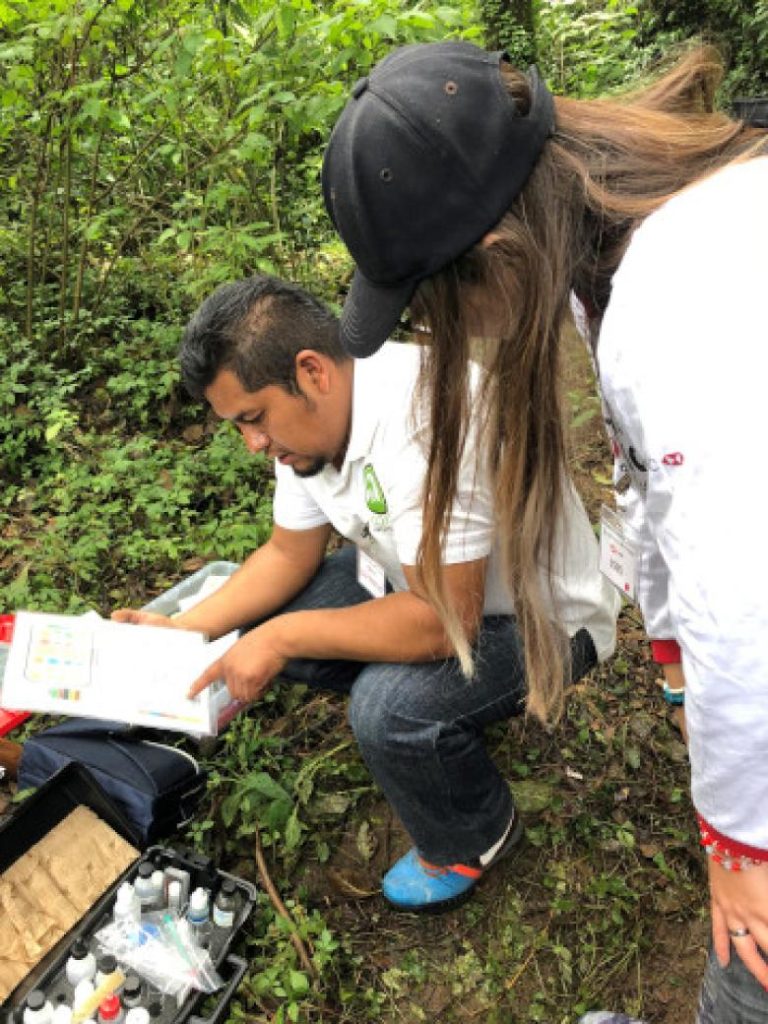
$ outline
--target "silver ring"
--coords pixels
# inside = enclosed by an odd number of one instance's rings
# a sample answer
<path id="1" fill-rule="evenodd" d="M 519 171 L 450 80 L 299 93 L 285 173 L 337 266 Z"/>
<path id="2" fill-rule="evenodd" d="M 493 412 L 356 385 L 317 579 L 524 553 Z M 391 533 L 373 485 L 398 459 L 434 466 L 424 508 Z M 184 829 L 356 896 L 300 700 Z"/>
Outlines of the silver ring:
<path id="1" fill-rule="evenodd" d="M 748 936 L 750 933 L 749 929 L 745 927 L 741 927 L 739 928 L 729 928 L 728 931 L 731 938 L 742 938 Z"/>

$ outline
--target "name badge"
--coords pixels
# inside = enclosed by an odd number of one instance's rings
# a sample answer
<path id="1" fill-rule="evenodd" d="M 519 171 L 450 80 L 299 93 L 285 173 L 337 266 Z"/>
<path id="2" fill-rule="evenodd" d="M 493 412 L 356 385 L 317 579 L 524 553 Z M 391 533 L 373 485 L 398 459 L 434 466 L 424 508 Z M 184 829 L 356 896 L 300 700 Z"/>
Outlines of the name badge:
<path id="1" fill-rule="evenodd" d="M 624 596 L 633 601 L 636 599 L 638 560 L 638 545 L 631 535 L 632 531 L 618 512 L 603 505 L 601 509 L 600 553 L 599 567 L 601 572 Z"/>
<path id="2" fill-rule="evenodd" d="M 385 597 L 387 580 L 384 568 L 371 556 L 361 548 L 357 546 L 357 579 L 359 584 L 370 593 L 373 598 Z"/>

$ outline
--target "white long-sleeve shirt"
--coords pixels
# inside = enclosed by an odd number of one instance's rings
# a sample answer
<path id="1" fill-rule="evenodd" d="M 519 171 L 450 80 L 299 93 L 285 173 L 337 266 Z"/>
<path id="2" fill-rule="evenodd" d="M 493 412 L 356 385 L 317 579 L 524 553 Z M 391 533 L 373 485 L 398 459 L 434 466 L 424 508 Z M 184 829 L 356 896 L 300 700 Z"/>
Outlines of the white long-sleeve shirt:
<path id="1" fill-rule="evenodd" d="M 768 156 L 726 167 L 665 204 L 637 229 L 614 279 L 610 302 L 603 319 L 597 353 L 603 397 L 633 483 L 624 509 L 640 540 L 639 598 L 650 637 L 676 638 L 681 647 L 686 686 L 686 715 L 689 733 L 693 799 L 699 813 L 723 835 L 768 851 L 768 541 L 765 512 L 768 489 L 764 468 L 768 420 Z"/>

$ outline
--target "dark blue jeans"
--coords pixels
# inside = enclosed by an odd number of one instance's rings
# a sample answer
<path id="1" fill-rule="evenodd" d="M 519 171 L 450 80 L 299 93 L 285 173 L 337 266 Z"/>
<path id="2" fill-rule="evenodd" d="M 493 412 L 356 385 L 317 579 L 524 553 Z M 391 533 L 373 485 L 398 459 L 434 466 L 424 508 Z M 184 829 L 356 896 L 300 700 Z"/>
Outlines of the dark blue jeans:
<path id="1" fill-rule="evenodd" d="M 700 1003 L 696 1024 L 764 1024 L 768 1019 L 768 993 L 743 964 L 732 943 L 728 968 L 721 968 L 712 950 L 709 954 L 700 997 Z"/>
<path id="2" fill-rule="evenodd" d="M 312 686 L 350 693 L 349 720 L 366 764 L 410 835 L 420 854 L 433 863 L 446 864 L 478 857 L 501 838 L 514 810 L 509 789 L 487 753 L 483 734 L 487 726 L 522 712 L 525 698 L 524 658 L 515 620 L 510 616 L 486 616 L 475 646 L 475 676 L 466 680 L 455 658 L 426 663 L 360 663 L 344 661 L 293 660 L 287 664 L 284 675 Z M 307 588 L 280 611 L 349 606 L 371 599 L 369 593 L 356 582 L 356 549 L 349 546 L 329 556 Z M 589 632 L 582 629 L 572 641 L 573 679 L 580 678 L 597 660 Z"/>

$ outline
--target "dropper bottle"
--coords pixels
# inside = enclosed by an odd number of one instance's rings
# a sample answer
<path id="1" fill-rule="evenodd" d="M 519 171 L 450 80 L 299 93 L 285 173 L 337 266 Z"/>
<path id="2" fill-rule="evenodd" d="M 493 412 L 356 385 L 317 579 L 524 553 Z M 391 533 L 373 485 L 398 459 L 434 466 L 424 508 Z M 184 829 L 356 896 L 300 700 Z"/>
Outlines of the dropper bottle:
<path id="1" fill-rule="evenodd" d="M 157 895 L 155 886 L 153 882 L 152 877 L 154 870 L 153 865 L 148 861 L 144 861 L 138 865 L 137 875 L 134 882 L 134 888 L 142 911 L 152 909 Z"/>
<path id="2" fill-rule="evenodd" d="M 134 887 L 130 882 L 124 882 L 119 887 L 116 894 L 113 916 L 115 922 L 123 923 L 129 928 L 139 922 L 141 910 L 139 900 Z"/>
<path id="3" fill-rule="evenodd" d="M 142 999 L 142 982 L 140 977 L 135 974 L 127 974 L 121 990 L 121 1001 L 123 1006 L 126 1010 L 141 1005 Z"/>
<path id="4" fill-rule="evenodd" d="M 67 980 L 71 986 L 75 987 L 81 980 L 92 980 L 96 972 L 96 959 L 94 955 L 89 949 L 88 945 L 82 938 L 78 938 L 72 943 L 70 954 L 65 967 L 65 973 Z"/>
<path id="5" fill-rule="evenodd" d="M 27 997 L 25 1007 L 23 1013 L 23 1024 L 49 1024 L 52 1020 L 54 1011 L 52 1005 L 47 999 L 44 992 L 38 989 L 34 989 Z"/>
<path id="6" fill-rule="evenodd" d="M 113 993 L 104 998 L 99 1007 L 97 1018 L 99 1024 L 118 1024 L 124 1018 L 124 1012 L 119 998 L 117 994 Z"/>
<path id="7" fill-rule="evenodd" d="M 101 984 L 105 979 L 114 973 L 117 969 L 117 961 L 114 955 L 110 954 L 105 954 L 97 960 L 97 970 L 95 980 L 97 986 Z"/>
<path id="8" fill-rule="evenodd" d="M 199 886 L 191 894 L 187 911 L 187 920 L 189 924 L 192 937 L 198 946 L 205 948 L 210 941 L 211 927 L 209 915 L 209 891 Z"/>
<path id="9" fill-rule="evenodd" d="M 231 930 L 234 926 L 237 907 L 237 886 L 233 879 L 225 877 L 214 901 L 212 913 L 213 922 L 216 927 L 223 930 Z"/>

